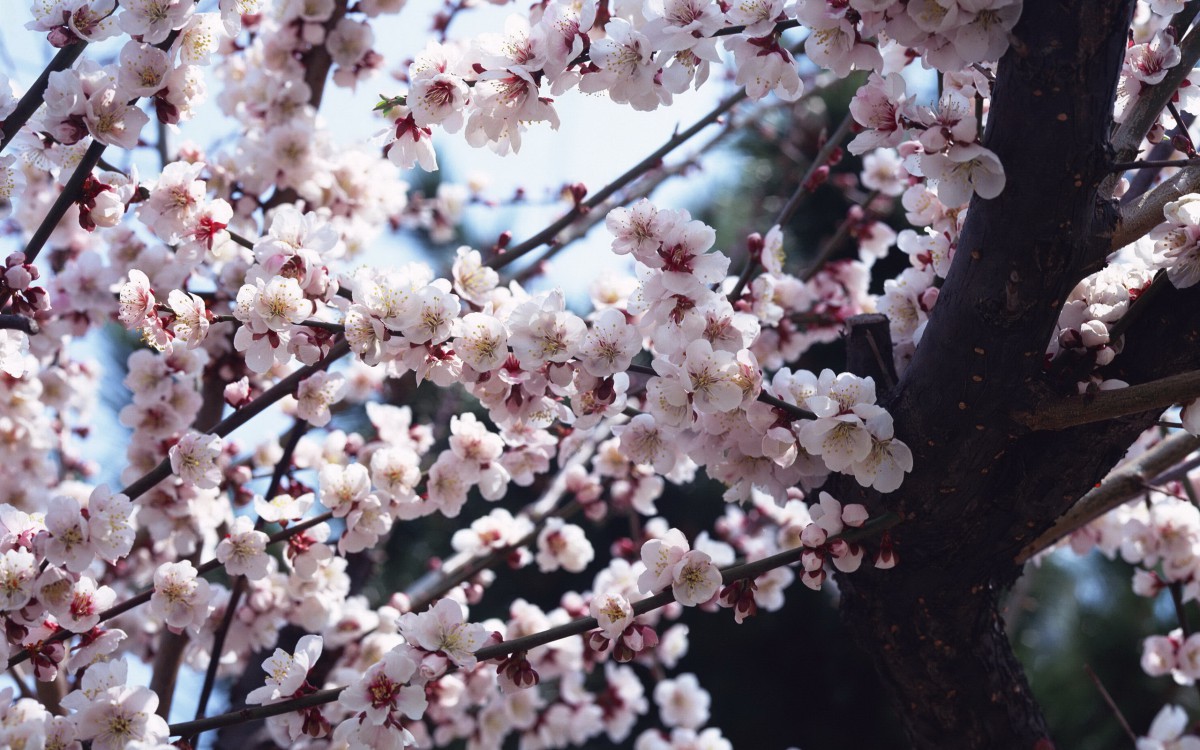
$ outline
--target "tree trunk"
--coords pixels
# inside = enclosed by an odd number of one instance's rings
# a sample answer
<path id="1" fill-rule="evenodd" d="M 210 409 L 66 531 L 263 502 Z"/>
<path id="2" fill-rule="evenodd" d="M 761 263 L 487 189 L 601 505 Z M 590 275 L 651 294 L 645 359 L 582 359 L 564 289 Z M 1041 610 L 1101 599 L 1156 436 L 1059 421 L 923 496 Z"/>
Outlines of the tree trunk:
<path id="1" fill-rule="evenodd" d="M 996 598 L 1021 573 L 1013 558 L 1107 472 L 1158 414 L 1151 413 L 1052 432 L 1031 432 L 1011 416 L 1047 394 L 1074 392 L 1076 376 L 1056 377 L 1043 356 L 1062 305 L 1079 280 L 1103 266 L 1118 217 L 1105 183 L 1112 169 L 1111 112 L 1133 7 L 1132 0 L 1027 1 L 1011 46 L 999 65 L 984 144 L 998 155 L 1008 180 L 998 199 L 973 201 L 950 270 L 916 355 L 898 384 L 880 400 L 894 416 L 897 435 L 914 450 L 914 469 L 899 490 L 880 498 L 839 477 L 829 491 L 844 501 L 898 513 L 903 521 L 891 532 L 900 563 L 895 569 L 841 576 L 843 617 L 862 646 L 873 656 L 913 745 L 920 748 L 1053 748 L 1046 724 L 1005 635 Z M 1200 295 L 1169 289 L 1146 305 L 1126 335 L 1126 348 L 1106 372 L 1136 384 L 1200 365 L 1194 342 L 1200 334 Z"/>

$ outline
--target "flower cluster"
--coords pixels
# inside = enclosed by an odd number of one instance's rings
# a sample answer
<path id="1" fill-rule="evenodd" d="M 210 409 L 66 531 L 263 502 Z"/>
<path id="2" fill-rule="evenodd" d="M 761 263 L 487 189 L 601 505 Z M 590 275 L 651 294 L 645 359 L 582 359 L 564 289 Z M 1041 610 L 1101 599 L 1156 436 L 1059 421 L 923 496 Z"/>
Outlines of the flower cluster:
<path id="1" fill-rule="evenodd" d="M 267 725 L 281 747 L 328 739 L 345 747 L 435 745 L 558 747 L 627 739 L 654 702 L 662 726 L 636 738 L 637 748 L 729 747 L 709 721 L 709 697 L 692 674 L 665 676 L 649 694 L 630 661 L 667 675 L 689 647 L 683 607 L 732 608 L 736 619 L 779 608 L 794 579 L 819 589 L 832 569 L 849 574 L 870 554 L 881 569 L 896 563 L 888 538 L 862 545 L 841 538 L 867 514 L 815 489 L 837 472 L 880 494 L 896 491 L 914 463 L 870 379 L 794 365 L 812 344 L 836 340 L 850 316 L 879 309 L 891 317 L 899 365 L 912 355 L 950 265 L 969 197 L 994 198 L 1004 187 L 1003 169 L 978 140 L 990 64 L 1005 51 L 1021 8 L 1016 0 L 958 0 L 547 2 L 512 13 L 499 32 L 433 41 L 394 71 L 407 90 L 380 103 L 387 125 L 374 147 L 339 142 L 317 114 L 327 80 L 350 90 L 386 68 L 381 17 L 401 11 L 400 0 L 193 3 L 186 0 L 50 0 L 34 3 L 29 25 L 57 48 L 110 40 L 107 64 L 88 59 L 47 74 L 43 108 L 11 134 L 15 155 L 0 155 L 0 199 L 16 231 L 49 236 L 47 258 L 11 254 L 0 276 L 0 295 L 42 333 L 0 332 L 0 576 L 1 658 L 27 652 L 38 680 L 72 685 L 57 716 L 30 699 L 4 700 L 3 741 L 14 746 L 154 746 L 168 739 L 154 692 L 128 683 L 124 658 L 150 661 L 166 638 L 177 638 L 185 662 L 231 676 L 264 650 L 266 679 L 248 700 L 270 706 L 344 686 L 336 701 L 272 717 Z M 862 187 L 902 203 L 915 230 L 894 231 L 863 206 L 850 222 L 862 259 L 838 259 L 801 276 L 789 272 L 782 226 L 749 238 L 750 271 L 736 279 L 714 228 L 685 212 L 630 198 L 600 216 L 632 274 L 597 279 L 588 311 L 561 292 L 500 277 L 509 231 L 489 250 L 463 246 L 437 263 L 364 264 L 365 249 L 387 228 L 418 228 L 436 244 L 453 241 L 465 205 L 480 200 L 481 189 L 444 182 L 427 194 L 409 190 L 395 167 L 435 169 L 438 129 L 501 153 L 518 150 L 533 124 L 559 125 L 560 99 L 575 89 L 647 112 L 711 81 L 728 80 L 754 100 L 794 101 L 826 83 L 812 64 L 837 74 L 872 72 L 850 107 L 862 128 L 850 151 L 864 154 Z M 78 458 L 74 441 L 86 434 L 96 371 L 73 358 L 69 342 L 115 319 L 147 345 L 128 356 L 124 493 L 91 485 L 98 467 Z M 357 595 L 353 556 L 383 546 L 397 525 L 435 514 L 467 518 L 431 579 L 377 606 Z M 500 564 L 573 574 L 585 582 L 548 610 L 518 599 L 501 620 L 469 620 Z M 721 523 L 689 540 L 657 512 L 667 482 L 689 482 L 701 469 L 727 489 Z M 479 407 L 444 410 L 421 425 L 409 407 L 380 404 L 386 381 L 454 389 Z M 63 218 L 36 230 L 85 153 L 150 146 L 163 158 L 157 174 L 143 178 L 145 159 L 109 159 L 80 177 Z M 483 660 L 476 652 L 592 614 L 599 630 Z M 212 93 L 213 106 L 237 125 L 219 144 L 171 142 Z M 945 73 L 944 96 L 934 108 L 909 104 L 900 69 L 918 60 Z M 281 439 L 230 431 L 273 401 L 298 423 Z M 870 266 L 897 244 L 912 264 L 877 297 L 869 293 Z M 1170 68 L 1173 46 L 1162 36 L 1130 52 L 1130 69 Z M 593 526 L 618 517 L 633 522 L 607 562 L 589 537 Z M 1097 291 L 1063 330 L 1094 332 L 1105 300 Z M 753 577 L 725 582 L 721 571 L 739 559 L 773 564 Z M 634 616 L 639 601 L 668 590 L 675 602 Z M 6 80 L 0 84 L 0 121 L 17 111 Z M 307 633 L 293 646 L 279 642 L 288 625 Z M 805 190 L 827 180 L 834 153 Z M 518 511 L 535 488 L 544 499 Z M 144 610 L 117 606 L 136 595 Z M 350 363 L 327 369 L 348 348 Z"/>

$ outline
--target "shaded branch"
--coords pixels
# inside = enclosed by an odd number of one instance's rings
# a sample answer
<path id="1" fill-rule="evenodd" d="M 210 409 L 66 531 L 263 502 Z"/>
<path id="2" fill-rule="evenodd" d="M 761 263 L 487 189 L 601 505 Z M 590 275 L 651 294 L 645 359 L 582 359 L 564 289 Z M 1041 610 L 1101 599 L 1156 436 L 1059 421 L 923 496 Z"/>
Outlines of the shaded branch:
<path id="1" fill-rule="evenodd" d="M 33 263 L 67 211 L 80 198 L 83 185 L 92 172 L 106 148 L 105 144 L 95 140 L 89 146 L 74 171 L 45 215 L 24 249 L 25 263 Z M 0 290 L 0 308 L 12 297 L 11 289 Z"/>
<path id="2" fill-rule="evenodd" d="M 1187 167 L 1200 165 L 1200 157 L 1187 158 L 1164 160 L 1148 159 L 1114 163 L 1111 168 L 1114 172 L 1121 172 L 1135 169 L 1154 168 L 1177 167 Z"/>
<path id="3" fill-rule="evenodd" d="M 785 226 L 802 204 L 813 191 L 809 184 L 819 168 L 828 162 L 835 149 L 840 147 L 841 143 L 849 133 L 854 122 L 851 114 L 847 113 L 839 125 L 820 148 L 800 180 L 796 189 L 777 215 L 773 225 Z M 752 255 L 747 258 L 746 263 L 728 297 L 731 301 L 738 299 L 761 265 L 761 259 Z"/>
<path id="4" fill-rule="evenodd" d="M 1162 475 L 1200 448 L 1200 439 L 1182 432 L 1167 438 L 1144 453 L 1119 466 L 1107 475 L 1098 486 L 1086 494 L 1048 529 L 1019 552 L 1014 562 L 1022 564 L 1063 538 L 1115 508 L 1144 493 L 1148 483 L 1159 484 L 1162 480 Z"/>
<path id="5" fill-rule="evenodd" d="M 1033 430 L 1060 430 L 1075 426 L 1099 422 L 1185 403 L 1200 397 L 1200 371 L 1193 371 L 1123 388 L 1061 398 L 1045 399 L 1029 410 L 1015 413 L 1013 417 L 1019 423 Z"/>
<path id="6" fill-rule="evenodd" d="M 1167 203 L 1177 200 L 1184 195 L 1200 190 L 1200 166 L 1181 170 L 1150 191 L 1140 196 L 1122 210 L 1112 238 L 1111 249 L 1115 251 L 1132 243 L 1164 221 L 1163 208 Z"/>

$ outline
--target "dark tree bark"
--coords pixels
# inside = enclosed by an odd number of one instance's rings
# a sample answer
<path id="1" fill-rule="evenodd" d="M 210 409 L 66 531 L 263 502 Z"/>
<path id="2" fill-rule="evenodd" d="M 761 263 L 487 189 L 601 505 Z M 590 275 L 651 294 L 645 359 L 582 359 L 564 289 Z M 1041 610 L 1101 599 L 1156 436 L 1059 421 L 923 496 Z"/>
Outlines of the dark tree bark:
<path id="1" fill-rule="evenodd" d="M 900 514 L 902 521 L 891 533 L 901 563 L 894 569 L 841 576 L 843 616 L 861 645 L 873 656 L 913 745 L 920 748 L 1052 748 L 1049 730 L 1005 636 L 997 599 L 1021 572 L 1013 558 L 1102 477 L 1158 414 L 1150 413 L 1052 432 L 1026 429 L 1013 414 L 1074 387 L 1074 378 L 1056 379 L 1043 357 L 1064 299 L 1082 278 L 1103 266 L 1118 218 L 1110 193 L 1112 106 L 1133 6 L 1131 0 L 1048 0 L 1026 3 L 1010 49 L 1000 62 L 984 143 L 1003 163 L 1008 183 L 998 199 L 973 201 L 950 271 L 917 353 L 901 380 L 881 401 L 894 416 L 897 434 L 914 452 L 914 469 L 897 492 L 875 497 L 842 478 L 830 489 L 836 496 Z M 1126 348 L 1106 372 L 1135 384 L 1198 367 L 1200 356 L 1193 343 L 1200 337 L 1200 294 L 1168 289 L 1146 304 L 1126 334 Z"/>

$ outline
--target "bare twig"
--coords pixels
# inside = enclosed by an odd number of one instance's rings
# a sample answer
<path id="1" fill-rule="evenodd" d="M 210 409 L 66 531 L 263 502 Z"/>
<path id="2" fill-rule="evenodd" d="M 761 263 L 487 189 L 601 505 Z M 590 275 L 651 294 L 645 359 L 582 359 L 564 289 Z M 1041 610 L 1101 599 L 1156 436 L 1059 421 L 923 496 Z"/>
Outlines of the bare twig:
<path id="1" fill-rule="evenodd" d="M 777 215 L 773 225 L 785 226 L 812 191 L 810 182 L 818 169 L 826 163 L 835 150 L 840 146 L 853 124 L 853 116 L 848 112 L 842 121 L 817 152 L 794 192 Z M 728 295 L 729 300 L 737 300 L 752 279 L 760 266 L 761 259 L 753 256 L 749 256 L 733 288 Z"/>
<path id="2" fill-rule="evenodd" d="M 1134 744 L 1136 744 L 1138 739 L 1120 710 L 1111 696 L 1090 666 L 1085 663 L 1084 668 L 1088 675 L 1106 703 L 1113 713 L 1115 718 Z"/>
<path id="3" fill-rule="evenodd" d="M 106 148 L 105 144 L 94 140 L 89 146 L 72 174 L 53 203 L 24 249 L 25 262 L 30 264 L 34 261 L 69 208 L 79 199 L 84 182 L 89 177 Z M 11 298 L 11 290 L 6 288 L 0 292 L 0 308 Z"/>
<path id="4" fill-rule="evenodd" d="M 717 120 L 747 97 L 745 90 L 741 90 L 728 97 L 692 126 L 674 136 L 658 149 L 586 200 L 581 202 L 557 220 L 526 240 L 487 261 L 486 265 L 494 269 L 503 268 L 544 244 L 553 241 L 558 233 L 642 174 L 659 164 L 665 156 Z"/>
<path id="5" fill-rule="evenodd" d="M 1187 167 L 1200 165 L 1200 157 L 1165 160 L 1154 160 L 1148 159 L 1114 163 L 1111 167 L 1112 171 L 1119 172 L 1136 169 L 1153 168 L 1180 167 Z"/>
<path id="6" fill-rule="evenodd" d="M 195 715 L 196 720 L 203 719 L 214 686 L 224 647 L 239 601 L 246 588 L 246 576 L 238 576 L 231 591 L 221 623 L 214 635 L 210 656 Z M 308 429 L 308 424 L 305 420 L 296 418 L 286 440 L 280 458 L 276 463 L 265 497 L 268 501 L 278 494 L 284 477 L 291 467 L 292 459 L 301 438 Z M 256 530 L 264 524 L 261 516 L 256 523 Z M 193 740 L 192 747 L 197 744 Z"/>

